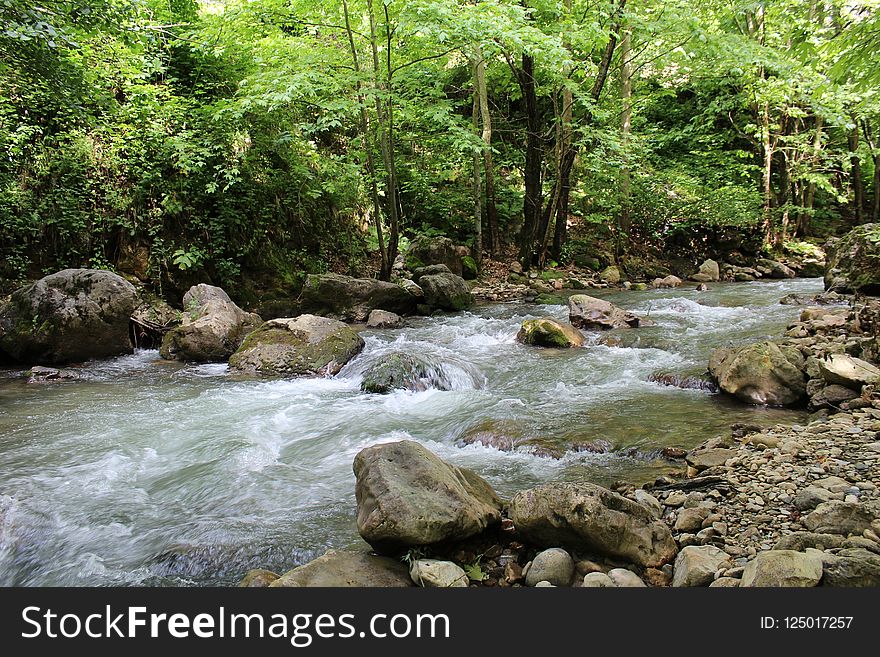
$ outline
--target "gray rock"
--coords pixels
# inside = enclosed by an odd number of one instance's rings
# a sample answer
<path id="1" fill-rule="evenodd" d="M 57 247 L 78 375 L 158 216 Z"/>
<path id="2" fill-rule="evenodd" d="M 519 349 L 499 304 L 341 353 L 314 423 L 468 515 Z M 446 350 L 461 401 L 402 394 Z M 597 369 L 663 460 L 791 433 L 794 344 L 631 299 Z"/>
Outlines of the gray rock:
<path id="1" fill-rule="evenodd" d="M 823 567 L 821 559 L 814 554 L 784 550 L 773 550 L 758 553 L 755 558 L 746 565 L 743 574 L 741 586 L 746 587 L 812 587 L 817 585 L 822 578 Z"/>
<path id="2" fill-rule="evenodd" d="M 563 324 L 550 317 L 529 320 L 525 320 L 517 336 L 517 341 L 526 344 L 545 347 L 563 348 L 580 347 L 585 343 L 585 338 L 578 330 L 571 326 Z"/>
<path id="3" fill-rule="evenodd" d="M 842 403 L 859 397 L 859 392 L 843 386 L 834 384 L 823 386 L 817 393 L 810 395 L 810 403 L 813 408 L 837 408 Z M 808 384 L 808 393 L 809 391 L 809 382 Z"/>
<path id="4" fill-rule="evenodd" d="M 432 265 L 444 265 L 454 274 L 462 276 L 464 272 L 462 252 L 458 249 L 452 240 L 446 237 L 438 236 L 420 236 L 411 242 L 410 246 L 405 255 L 405 261 L 408 268 L 414 270 Z"/>
<path id="5" fill-rule="evenodd" d="M 880 556 L 864 549 L 856 548 L 852 549 L 845 549 L 835 554 L 822 554 L 823 570 L 822 586 L 839 587 L 880 587 Z"/>
<path id="6" fill-rule="evenodd" d="M 611 578 L 604 573 L 598 572 L 593 572 L 585 575 L 583 580 L 582 587 L 587 588 L 614 588 L 617 586 Z"/>
<path id="7" fill-rule="evenodd" d="M 859 535 L 871 527 L 871 523 L 875 516 L 862 505 L 855 503 L 833 500 L 821 504 L 812 512 L 804 518 L 804 524 L 810 531 L 818 533 L 843 534 L 855 534 Z"/>
<path id="8" fill-rule="evenodd" d="M 459 276 L 449 273 L 440 273 L 420 277 L 418 283 L 423 292 L 424 302 L 433 308 L 451 311 L 461 311 L 473 305 L 473 298 L 469 286 L 465 280 Z"/>
<path id="9" fill-rule="evenodd" d="M 678 550 L 668 528 L 663 522 L 657 520 L 647 508 L 614 492 L 593 484 L 585 483 L 554 482 L 518 493 L 510 502 L 509 514 L 516 528 L 524 538 L 538 544 L 565 545 L 587 549 L 599 554 L 621 558 L 646 567 L 659 566 L 672 560 Z"/>
<path id="10" fill-rule="evenodd" d="M 830 384 L 836 384 L 860 391 L 863 385 L 873 385 L 880 382 L 880 369 L 864 360 L 844 354 L 830 354 L 824 359 L 820 359 L 818 363 L 822 377 Z"/>
<path id="11" fill-rule="evenodd" d="M 654 496 L 642 489 L 637 489 L 634 493 L 634 497 L 637 502 L 649 509 L 656 518 L 661 518 L 663 511 L 663 507 L 659 501 Z"/>
<path id="12" fill-rule="evenodd" d="M 596 329 L 605 330 L 619 328 L 635 328 L 647 324 L 638 317 L 606 301 L 585 295 L 579 294 L 569 297 L 569 319 L 572 326 L 581 329 Z"/>
<path id="13" fill-rule="evenodd" d="M 673 587 L 693 587 L 708 586 L 713 580 L 716 572 L 722 569 L 732 568 L 733 563 L 729 555 L 718 548 L 710 545 L 690 546 L 683 548 L 676 558 L 674 566 Z"/>
<path id="14" fill-rule="evenodd" d="M 741 586 L 741 580 L 737 578 L 729 577 L 720 577 L 709 584 L 709 588 L 728 588 L 737 587 Z"/>
<path id="15" fill-rule="evenodd" d="M 413 292 L 397 284 L 371 279 L 361 279 L 330 273 L 328 274 L 311 274 L 307 276 L 297 303 L 300 312 L 324 316 L 348 322 L 364 322 L 372 310 L 381 309 L 401 315 L 413 314 L 420 299 Z"/>
<path id="16" fill-rule="evenodd" d="M 472 471 L 448 464 L 419 444 L 410 440 L 367 447 L 355 457 L 353 468 L 356 479 L 357 524 L 360 535 L 378 551 L 384 553 L 397 553 L 410 547 L 468 538 L 481 532 L 489 526 L 501 522 L 501 503 L 489 484 Z"/>
<path id="17" fill-rule="evenodd" d="M 803 511 L 815 509 L 818 505 L 835 499 L 835 494 L 822 488 L 814 486 L 808 486 L 800 491 L 794 499 L 794 504 L 797 509 Z"/>
<path id="18" fill-rule="evenodd" d="M 385 329 L 390 329 L 401 328 L 403 325 L 403 320 L 398 314 L 379 309 L 375 309 L 370 312 L 367 321 L 366 328 Z"/>
<path id="19" fill-rule="evenodd" d="M 699 471 L 712 467 L 723 465 L 729 459 L 737 455 L 737 451 L 732 449 L 720 448 L 711 448 L 689 451 L 686 457 L 687 463 Z"/>
<path id="20" fill-rule="evenodd" d="M 413 561 L 410 567 L 410 576 L 413 582 L 418 586 L 429 588 L 440 588 L 467 587 L 469 583 L 468 577 L 464 570 L 453 562 L 431 559 L 420 559 Z"/>
<path id="21" fill-rule="evenodd" d="M 702 507 L 693 507 L 691 508 L 685 508 L 679 511 L 676 520 L 674 527 L 676 531 L 692 533 L 700 530 L 704 521 L 710 516 L 710 510 Z"/>
<path id="22" fill-rule="evenodd" d="M 548 588 L 555 587 L 555 585 L 554 585 L 548 581 L 543 580 L 545 581 L 540 581 L 535 584 L 535 588 Z"/>
<path id="23" fill-rule="evenodd" d="M 779 539 L 772 549 L 777 550 L 792 550 L 802 552 L 809 548 L 822 550 L 838 548 L 843 544 L 843 539 L 841 536 L 832 534 L 823 534 L 811 532 L 795 532 Z"/>
<path id="24" fill-rule="evenodd" d="M 698 273 L 691 277 L 693 280 L 703 282 L 716 282 L 720 280 L 720 267 L 717 261 L 711 259 L 707 259 L 700 265 Z"/>
<path id="25" fill-rule="evenodd" d="M 246 336 L 262 324 L 262 320 L 258 315 L 246 312 L 236 305 L 221 288 L 205 284 L 200 284 L 190 288 L 184 296 L 184 311 L 182 315 L 182 323 L 165 334 L 160 349 L 161 356 L 166 359 L 188 362 L 217 362 L 226 360 L 239 348 Z"/>
<path id="26" fill-rule="evenodd" d="M 875 238 L 880 227 L 877 223 L 858 226 L 838 240 L 829 243 L 826 247 L 826 265 L 824 279 L 825 289 L 840 292 L 859 292 L 872 295 L 880 294 L 880 268 L 876 267 L 880 256 L 880 242 Z"/>
<path id="27" fill-rule="evenodd" d="M 405 565 L 394 559 L 372 555 L 366 552 L 356 551 L 336 551 L 332 550 L 315 560 L 289 571 L 270 583 L 269 587 L 403 587 L 412 586 L 412 582 Z"/>
<path id="28" fill-rule="evenodd" d="M 795 271 L 782 263 L 773 260 L 765 259 L 758 259 L 756 263 L 759 269 L 764 269 L 770 278 L 781 279 L 793 278 L 797 275 Z"/>
<path id="29" fill-rule="evenodd" d="M 250 374 L 293 376 L 333 376 L 364 348 L 364 340 L 347 325 L 337 320 L 305 314 L 295 318 L 272 319 L 247 336 L 238 349 L 229 359 L 229 369 Z"/>
<path id="30" fill-rule="evenodd" d="M 0 354 L 4 353 L 21 363 L 57 365 L 111 357 L 133 352 L 129 336 L 129 319 L 138 304 L 138 296 L 135 287 L 119 276 L 109 271 L 86 269 L 66 269 L 44 277 L 29 285 L 15 290 L 6 303 L 0 304 Z"/>
<path id="31" fill-rule="evenodd" d="M 785 406 L 797 403 L 806 397 L 806 380 L 802 368 L 805 360 L 798 350 L 788 347 L 783 347 L 768 341 L 736 348 L 725 348 L 717 350 L 711 355 L 709 366 L 710 373 L 718 383 L 721 389 L 747 403 L 777 406 Z"/>
<path id="32" fill-rule="evenodd" d="M 547 581 L 556 586 L 567 586 L 571 583 L 574 573 L 574 563 L 568 552 L 559 548 L 551 548 L 538 553 L 533 560 L 525 576 L 525 582 L 527 586 L 534 586 L 541 581 Z"/>
<path id="33" fill-rule="evenodd" d="M 396 389 L 402 389 L 414 391 L 421 391 L 429 389 L 450 390 L 453 383 L 445 376 L 441 368 L 422 357 L 403 353 L 391 353 L 383 356 L 368 367 L 364 373 L 360 389 L 365 392 L 384 394 Z"/>
<path id="34" fill-rule="evenodd" d="M 609 571 L 607 574 L 617 587 L 622 588 L 644 588 L 647 586 L 641 578 L 635 573 L 630 570 L 622 568 L 616 568 Z"/>

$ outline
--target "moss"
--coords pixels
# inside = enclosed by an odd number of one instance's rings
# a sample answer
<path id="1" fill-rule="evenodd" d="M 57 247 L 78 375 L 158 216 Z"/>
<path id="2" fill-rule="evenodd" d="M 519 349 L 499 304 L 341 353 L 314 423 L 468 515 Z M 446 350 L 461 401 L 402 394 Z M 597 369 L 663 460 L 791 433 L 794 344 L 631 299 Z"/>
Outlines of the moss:
<path id="1" fill-rule="evenodd" d="M 548 270 L 541 272 L 539 276 L 542 280 L 549 281 L 565 278 L 568 275 L 564 272 L 561 272 L 553 270 Z"/>
<path id="2" fill-rule="evenodd" d="M 527 320 L 523 322 L 522 327 L 517 337 L 522 343 L 547 347 L 566 348 L 579 346 L 583 344 L 583 338 L 577 330 L 549 318 L 541 318 L 533 320 Z"/>

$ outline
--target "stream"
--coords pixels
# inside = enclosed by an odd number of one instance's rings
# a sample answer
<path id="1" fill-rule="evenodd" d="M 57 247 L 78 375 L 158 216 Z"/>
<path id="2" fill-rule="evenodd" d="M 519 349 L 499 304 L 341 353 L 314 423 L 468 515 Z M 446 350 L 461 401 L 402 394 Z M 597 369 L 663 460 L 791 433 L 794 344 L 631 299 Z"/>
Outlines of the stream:
<path id="1" fill-rule="evenodd" d="M 681 467 L 658 456 L 662 446 L 690 448 L 740 422 L 768 425 L 803 421 L 805 411 L 749 407 L 705 391 L 664 386 L 648 380 L 653 373 L 702 374 L 713 348 L 768 337 L 778 338 L 801 309 L 777 303 L 787 293 L 814 294 L 823 290 L 820 278 L 712 285 L 708 293 L 687 289 L 605 293 L 602 298 L 655 320 L 656 327 L 591 335 L 583 349 L 547 350 L 516 344 L 515 336 L 523 319 L 547 315 L 567 320 L 567 307 L 516 303 L 477 307 L 466 313 L 411 319 L 403 330 L 363 331 L 366 349 L 334 379 L 254 380 L 230 375 L 225 364 L 187 365 L 162 361 L 155 350 L 83 365 L 79 381 L 28 385 L 17 370 L 0 370 L 0 586 L 174 586 L 234 584 L 253 566 L 283 571 L 333 549 L 364 545 L 356 532 L 353 459 L 358 450 L 378 442 L 415 439 L 447 461 L 476 470 L 504 496 L 549 480 L 587 480 L 606 485 L 621 479 L 640 483 Z M 363 371 L 372 362 L 392 350 L 418 354 L 437 364 L 449 390 L 401 391 L 386 395 L 364 394 L 358 389 Z M 525 450 L 506 453 L 480 444 L 460 445 L 461 435 L 477 426 L 504 426 L 558 447 L 565 455 L 557 460 Z M 601 440 L 611 444 L 609 453 L 565 451 L 567 444 Z"/>

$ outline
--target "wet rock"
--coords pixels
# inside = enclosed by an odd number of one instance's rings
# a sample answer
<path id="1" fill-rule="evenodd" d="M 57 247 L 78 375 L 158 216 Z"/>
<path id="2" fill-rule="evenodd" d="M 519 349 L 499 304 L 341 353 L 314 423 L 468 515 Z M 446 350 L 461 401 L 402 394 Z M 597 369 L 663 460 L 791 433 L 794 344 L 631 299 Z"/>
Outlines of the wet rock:
<path id="1" fill-rule="evenodd" d="M 685 389 L 700 390 L 713 393 L 718 391 L 717 385 L 713 382 L 704 378 L 696 376 L 689 376 L 673 373 L 665 373 L 659 372 L 648 375 L 648 380 L 652 382 L 667 386 Z"/>
<path id="2" fill-rule="evenodd" d="M 880 258 L 880 240 L 875 239 L 880 229 L 880 224 L 865 224 L 855 228 L 843 237 L 829 244 L 824 281 L 825 289 L 840 292 L 859 292 L 872 295 L 880 294 L 880 267 L 876 266 Z"/>
<path id="3" fill-rule="evenodd" d="M 217 362 L 226 360 L 237 350 L 247 335 L 262 324 L 262 320 L 258 315 L 246 312 L 236 305 L 221 288 L 204 284 L 200 284 L 190 288 L 183 297 L 184 310 L 181 324 L 167 332 L 163 337 L 160 352 L 164 359 L 188 362 Z"/>
<path id="4" fill-rule="evenodd" d="M 689 546 L 682 549 L 675 560 L 672 587 L 697 587 L 708 586 L 714 579 L 716 572 L 722 569 L 732 568 L 733 562 L 729 555 L 720 549 L 711 545 Z"/>
<path id="5" fill-rule="evenodd" d="M 772 550 L 758 553 L 756 557 L 745 566 L 742 579 L 741 586 L 746 587 L 814 587 L 822 580 L 823 566 L 821 559 L 816 554 L 783 550 Z"/>
<path id="6" fill-rule="evenodd" d="M 489 484 L 472 471 L 447 464 L 420 444 L 410 441 L 401 441 L 369 447 L 359 452 L 354 461 L 353 469 L 356 478 L 357 524 L 360 535 L 378 551 L 384 553 L 397 553 L 410 547 L 468 538 L 501 521 L 501 503 Z"/>
<path id="7" fill-rule="evenodd" d="M 371 311 L 380 309 L 402 315 L 414 314 L 420 300 L 414 289 L 408 289 L 396 284 L 372 279 L 362 279 L 330 273 L 308 275 L 297 303 L 300 312 L 323 316 L 349 322 L 362 322 L 367 320 Z"/>
<path id="8" fill-rule="evenodd" d="M 700 266 L 698 272 L 691 277 L 691 280 L 702 282 L 716 282 L 720 280 L 720 268 L 717 261 L 710 259 L 706 259 Z"/>
<path id="9" fill-rule="evenodd" d="M 804 518 L 804 525 L 811 531 L 817 533 L 844 534 L 855 534 L 859 535 L 871 527 L 871 523 L 875 516 L 862 505 L 855 503 L 833 500 L 818 505 L 815 510 Z"/>
<path id="10" fill-rule="evenodd" d="M 307 314 L 294 318 L 273 319 L 267 322 L 254 332 L 250 333 L 229 361 L 229 368 L 235 371 L 251 374 L 290 376 L 321 376 L 334 375 L 364 348 L 364 340 L 347 325 L 337 320 Z"/>
<path id="11" fill-rule="evenodd" d="M 444 588 L 467 587 L 469 583 L 468 577 L 464 570 L 453 562 L 433 559 L 421 559 L 413 561 L 410 567 L 410 577 L 417 586 L 428 588 Z"/>
<path id="12" fill-rule="evenodd" d="M 246 588 L 262 588 L 270 586 L 270 584 L 280 578 L 280 575 L 271 571 L 263 569 L 254 569 L 247 572 L 239 584 L 239 587 Z"/>
<path id="13" fill-rule="evenodd" d="M 412 586 L 412 581 L 405 565 L 397 560 L 358 551 L 336 551 L 332 550 L 317 559 L 289 571 L 271 583 L 269 587 L 405 587 Z"/>
<path id="14" fill-rule="evenodd" d="M 15 290 L 6 303 L 0 304 L 0 353 L 5 353 L 19 363 L 58 365 L 131 353 L 133 349 L 129 336 L 129 319 L 138 304 L 138 295 L 134 286 L 119 276 L 109 271 L 88 269 L 66 269 L 44 277 L 29 285 Z"/>
<path id="15" fill-rule="evenodd" d="M 433 308 L 450 311 L 460 311 L 469 307 L 474 303 L 470 288 L 465 280 L 459 276 L 449 273 L 439 273 L 423 276 L 417 281 L 424 294 L 424 301 Z"/>
<path id="16" fill-rule="evenodd" d="M 559 441 L 558 439 L 531 435 L 522 424 L 509 420 L 485 420 L 470 427 L 455 441 L 459 445 L 479 444 L 506 452 L 520 450 L 542 457 L 558 459 L 571 452 L 609 453 L 612 449 L 612 445 L 606 441 L 597 439 L 588 441 L 580 440 Z"/>
<path id="17" fill-rule="evenodd" d="M 33 366 L 26 374 L 28 377 L 28 384 L 50 383 L 54 382 L 71 381 L 75 380 L 79 378 L 78 374 L 73 370 L 67 369 L 58 369 L 40 366 Z"/>
<path id="18" fill-rule="evenodd" d="M 672 275 L 669 275 L 663 278 L 655 278 L 652 283 L 652 287 L 657 288 L 676 288 L 682 285 L 682 280 L 676 276 Z"/>
<path id="19" fill-rule="evenodd" d="M 541 581 L 547 581 L 556 586 L 568 586 L 571 582 L 575 571 L 574 563 L 569 553 L 560 548 L 550 548 L 537 554 L 528 568 L 524 572 L 526 586 L 534 586 Z"/>
<path id="20" fill-rule="evenodd" d="M 442 390 L 451 390 L 451 383 L 443 374 L 440 368 L 423 358 L 403 353 L 390 353 L 374 363 L 364 373 L 360 388 L 364 392 L 384 394 L 396 389 L 403 389 L 413 391 L 422 391 L 430 388 Z"/>
<path id="21" fill-rule="evenodd" d="M 584 576 L 582 586 L 584 588 L 616 588 L 617 586 L 611 578 L 607 574 L 600 572 L 592 572 Z"/>
<path id="22" fill-rule="evenodd" d="M 805 360 L 796 349 L 767 341 L 736 348 L 723 348 L 712 353 L 709 364 L 709 371 L 724 391 L 747 403 L 777 406 L 794 405 L 806 397 L 806 380 L 802 368 Z"/>
<path id="23" fill-rule="evenodd" d="M 757 269 L 762 270 L 762 274 L 770 278 L 779 279 L 795 278 L 796 272 L 784 264 L 770 259 L 759 259 L 756 261 Z"/>
<path id="24" fill-rule="evenodd" d="M 606 573 L 617 588 L 645 588 L 646 584 L 638 575 L 630 570 L 622 568 L 615 568 Z"/>
<path id="25" fill-rule="evenodd" d="M 585 295 L 574 295 L 569 298 L 569 318 L 572 326 L 582 329 L 598 329 L 605 330 L 619 328 L 636 328 L 646 323 L 640 318 L 606 301 Z"/>
<path id="26" fill-rule="evenodd" d="M 823 575 L 822 582 L 823 586 L 836 587 L 880 587 L 880 556 L 865 549 L 855 548 L 853 549 L 845 549 L 835 554 L 824 553 L 821 558 L 823 565 Z"/>
<path id="27" fill-rule="evenodd" d="M 398 314 L 378 309 L 373 309 L 369 315 L 366 324 L 367 328 L 382 329 L 394 329 L 403 327 L 403 320 Z"/>
<path id="28" fill-rule="evenodd" d="M 678 550 L 667 526 L 654 518 L 650 510 L 607 489 L 588 483 L 555 482 L 518 493 L 510 502 L 509 514 L 517 529 L 526 539 L 538 544 L 563 545 L 587 549 L 595 553 L 624 559 L 645 566 L 659 566 L 672 560 Z"/>
<path id="29" fill-rule="evenodd" d="M 585 340 L 583 335 L 576 329 L 548 317 L 529 320 L 525 320 L 517 336 L 517 341 L 527 344 L 545 347 L 566 348 L 583 346 Z"/>
<path id="30" fill-rule="evenodd" d="M 823 379 L 830 384 L 837 384 L 858 391 L 865 385 L 874 385 L 880 382 L 880 369 L 864 360 L 843 354 L 831 354 L 817 362 Z"/>

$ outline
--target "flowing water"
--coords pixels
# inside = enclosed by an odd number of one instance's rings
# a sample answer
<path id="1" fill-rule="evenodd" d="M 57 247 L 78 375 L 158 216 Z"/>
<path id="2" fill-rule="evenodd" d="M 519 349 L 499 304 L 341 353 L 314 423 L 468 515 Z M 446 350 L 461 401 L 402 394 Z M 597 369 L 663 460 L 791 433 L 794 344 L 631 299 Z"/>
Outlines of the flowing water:
<path id="1" fill-rule="evenodd" d="M 0 371 L 0 585 L 206 585 L 235 583 L 248 568 L 263 566 L 282 571 L 318 555 L 328 548 L 361 545 L 356 529 L 352 460 L 359 450 L 375 443 L 406 439 L 417 440 L 446 460 L 477 470 L 504 496 L 548 480 L 647 481 L 677 466 L 657 456 L 657 449 L 670 445 L 688 448 L 728 430 L 732 422 L 770 424 L 802 420 L 803 412 L 747 407 L 706 391 L 668 387 L 648 380 L 655 373 L 701 374 L 713 347 L 778 335 L 799 309 L 777 303 L 786 293 L 819 293 L 821 280 L 714 284 L 711 291 L 663 290 L 607 293 L 604 298 L 655 320 L 657 327 L 589 336 L 588 347 L 569 350 L 546 350 L 518 345 L 514 338 L 523 319 L 546 315 L 566 319 L 566 307 L 513 304 L 479 307 L 461 314 L 411 320 L 405 329 L 363 332 L 367 348 L 334 379 L 250 380 L 230 375 L 223 364 L 189 366 L 161 361 L 154 350 L 83 366 L 78 382 L 26 385 L 17 370 Z M 435 362 L 445 390 L 401 391 L 385 395 L 361 394 L 359 385 L 365 366 L 394 350 L 408 352 Z M 503 427 L 565 452 L 561 459 L 548 458 L 527 450 L 505 452 L 478 444 L 461 446 L 460 437 L 474 427 Z M 567 445 L 605 440 L 612 447 L 609 453 L 565 451 Z"/>

